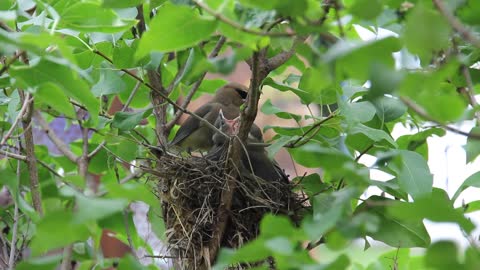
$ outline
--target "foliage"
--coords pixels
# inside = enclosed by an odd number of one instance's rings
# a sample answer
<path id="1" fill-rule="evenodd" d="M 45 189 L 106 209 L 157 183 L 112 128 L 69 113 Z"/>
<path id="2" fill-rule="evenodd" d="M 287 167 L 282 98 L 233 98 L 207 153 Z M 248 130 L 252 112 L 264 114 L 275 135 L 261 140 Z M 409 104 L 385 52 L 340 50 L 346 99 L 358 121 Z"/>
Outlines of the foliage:
<path id="1" fill-rule="evenodd" d="M 424 220 L 456 223 L 470 240 L 475 226 L 465 214 L 480 210 L 479 200 L 462 207 L 453 207 L 464 189 L 480 186 L 479 172 L 471 175 L 451 198 L 444 190 L 433 187 L 433 178 L 428 166 L 428 137 L 445 135 L 445 129 L 468 137 L 466 148 L 468 163 L 480 155 L 479 108 L 475 98 L 480 88 L 478 63 L 480 59 L 480 5 L 477 0 L 454 1 L 344 0 L 269 0 L 262 1 L 240 0 L 152 0 L 148 1 L 76 0 L 1 0 L 0 5 L 0 93 L 1 135 L 0 184 L 10 191 L 13 202 L 0 208 L 3 267 L 18 261 L 17 269 L 51 269 L 61 261 L 76 260 L 84 270 L 94 266 L 109 267 L 113 260 L 101 257 L 100 244 L 103 229 L 113 230 L 118 238 L 132 247 L 150 249 L 130 226 L 129 202 L 142 201 L 149 205 L 155 231 L 162 237 L 163 226 L 158 218 L 161 212 L 159 200 L 152 192 L 153 184 L 140 168 L 150 166 L 151 147 L 166 141 L 178 117 L 171 101 L 188 94 L 210 93 L 224 81 L 204 79 L 206 72 L 228 74 L 242 61 L 252 62 L 252 55 L 261 55 L 273 61 L 285 57 L 271 73 L 259 74 L 263 89 L 271 86 L 275 91 L 292 92 L 300 103 L 319 112 L 307 115 L 283 110 L 267 100 L 259 111 L 298 122 L 300 127 L 268 126 L 276 134 L 268 149 L 271 157 L 284 146 L 297 164 L 323 172 L 294 178 L 298 191 L 308 195 L 308 212 L 300 226 L 294 226 L 286 217 L 269 215 L 262 220 L 260 237 L 237 250 L 222 249 L 214 268 L 221 269 L 232 264 L 256 261 L 272 257 L 279 269 L 480 269 L 480 252 L 474 243 L 463 250 L 450 241 L 431 242 Z M 329 261 L 309 255 L 309 250 L 321 245 L 335 251 L 351 246 L 355 239 L 363 239 L 367 249 L 372 238 L 396 249 L 380 255 L 378 260 L 367 266 L 356 263 L 347 250 Z M 120 268 L 133 269 L 156 268 L 140 265 L 134 257 L 125 257 L 119 262 Z M 413 134 L 394 139 L 390 133 L 397 124 L 412 128 Z M 371 170 L 382 171 L 392 177 L 387 182 L 371 179 Z M 376 163 L 369 167 L 358 162 L 366 154 L 375 157 Z M 361 195 L 371 187 L 378 187 L 383 193 L 366 198 Z M 457 129 L 464 122 L 476 122 L 471 132 Z M 28 258 L 14 257 L 26 246 L 31 251 Z M 109 110 L 117 100 L 126 105 L 116 111 Z M 92 189 L 93 178 L 102 179 L 98 188 Z M 421 255 L 410 251 L 413 247 L 423 248 Z M 63 253 L 46 253 L 61 248 Z"/>

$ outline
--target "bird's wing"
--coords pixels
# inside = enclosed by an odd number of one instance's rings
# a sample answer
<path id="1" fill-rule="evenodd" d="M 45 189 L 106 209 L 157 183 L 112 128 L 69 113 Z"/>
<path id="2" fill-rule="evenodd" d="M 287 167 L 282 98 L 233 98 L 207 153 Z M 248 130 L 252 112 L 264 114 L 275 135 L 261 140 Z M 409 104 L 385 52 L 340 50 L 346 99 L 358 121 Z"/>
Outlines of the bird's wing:
<path id="1" fill-rule="evenodd" d="M 189 117 L 178 130 L 174 138 L 171 142 L 170 144 L 172 145 L 176 145 L 178 144 L 199 128 L 200 124 L 200 120 L 197 119 L 191 116 L 189 116 Z M 195 114 L 203 118 L 210 112 L 214 106 L 211 104 L 206 104 L 195 111 Z"/>

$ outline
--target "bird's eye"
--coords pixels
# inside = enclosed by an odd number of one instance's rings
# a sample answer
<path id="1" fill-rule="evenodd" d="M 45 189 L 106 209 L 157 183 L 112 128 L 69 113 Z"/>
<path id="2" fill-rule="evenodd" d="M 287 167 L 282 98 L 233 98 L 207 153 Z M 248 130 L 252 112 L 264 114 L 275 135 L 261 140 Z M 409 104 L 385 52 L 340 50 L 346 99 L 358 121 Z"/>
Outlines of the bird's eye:
<path id="1" fill-rule="evenodd" d="M 235 88 L 235 91 L 240 95 L 242 99 L 246 99 L 248 94 L 249 93 L 244 90 L 239 88 Z"/>

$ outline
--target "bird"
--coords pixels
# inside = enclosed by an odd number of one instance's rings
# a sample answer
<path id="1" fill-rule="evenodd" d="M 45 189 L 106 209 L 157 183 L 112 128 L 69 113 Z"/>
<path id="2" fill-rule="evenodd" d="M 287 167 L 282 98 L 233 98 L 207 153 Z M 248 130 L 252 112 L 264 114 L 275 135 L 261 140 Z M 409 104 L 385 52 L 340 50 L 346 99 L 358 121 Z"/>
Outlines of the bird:
<path id="1" fill-rule="evenodd" d="M 203 118 L 210 123 L 214 124 L 218 116 L 218 112 L 222 109 L 223 115 L 229 119 L 233 119 L 239 116 L 240 112 L 240 106 L 245 103 L 248 93 L 248 88 L 243 85 L 238 83 L 230 82 L 217 90 L 212 100 L 201 106 L 201 107 L 194 111 L 195 114 Z M 183 123 L 170 143 L 170 146 L 178 146 L 189 152 L 193 150 L 208 151 L 213 145 L 213 137 L 215 132 L 205 123 L 196 118 L 189 116 L 185 122 Z"/>
<path id="2" fill-rule="evenodd" d="M 247 140 L 246 144 L 243 149 L 241 159 L 243 172 L 250 173 L 267 181 L 272 182 L 281 182 L 288 185 L 288 177 L 275 160 L 270 159 L 264 146 L 260 144 L 264 143 L 262 131 L 256 124 L 252 124 Z M 233 136 L 238 135 L 239 127 L 240 116 L 230 120 L 223 113 L 221 109 L 215 122 L 215 126 L 226 135 Z M 223 135 L 217 132 L 213 135 L 213 141 L 214 145 L 209 152 L 206 157 L 213 160 L 219 160 L 224 157 L 227 149 L 229 140 Z"/>

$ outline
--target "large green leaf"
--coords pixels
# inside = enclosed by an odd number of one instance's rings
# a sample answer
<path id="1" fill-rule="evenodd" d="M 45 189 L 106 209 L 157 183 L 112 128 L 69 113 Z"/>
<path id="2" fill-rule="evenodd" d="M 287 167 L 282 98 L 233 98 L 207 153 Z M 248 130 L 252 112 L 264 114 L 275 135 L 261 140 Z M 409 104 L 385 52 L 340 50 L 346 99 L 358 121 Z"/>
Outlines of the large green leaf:
<path id="1" fill-rule="evenodd" d="M 296 114 L 287 112 L 277 107 L 272 104 L 271 100 L 268 100 L 262 105 L 261 110 L 264 114 L 271 115 L 273 114 L 281 118 L 286 119 L 293 119 L 298 122 L 301 118 L 303 116 Z"/>
<path id="2" fill-rule="evenodd" d="M 328 63 L 335 62 L 340 66 L 340 68 L 353 78 L 362 79 L 368 79 L 369 72 L 374 64 L 378 65 L 379 64 L 392 68 L 394 64 L 392 53 L 400 50 L 399 42 L 397 38 L 393 37 L 387 37 L 366 41 L 354 41 L 350 40 L 346 41 L 339 41 L 327 51 L 323 57 L 324 61 Z"/>
<path id="3" fill-rule="evenodd" d="M 47 81 L 44 83 L 39 85 L 35 93 L 36 100 L 46 104 L 68 117 L 72 118 L 76 118 L 73 105 L 70 103 L 68 98 L 64 91 L 56 84 Z"/>
<path id="4" fill-rule="evenodd" d="M 152 108 L 147 110 L 135 112 L 117 112 L 114 117 L 112 123 L 112 127 L 121 129 L 122 130 L 130 130 L 140 123 L 140 121 L 146 117 L 148 117 L 152 112 Z"/>
<path id="5" fill-rule="evenodd" d="M 390 214 L 387 210 L 393 205 L 402 205 L 408 203 L 393 200 L 378 196 L 372 196 L 357 207 L 357 211 L 367 211 L 370 213 L 375 213 L 380 219 L 380 223 L 376 232 L 372 232 L 367 235 L 376 240 L 381 241 L 395 248 L 402 247 L 427 247 L 430 242 L 430 238 L 421 218 L 405 218 L 401 219 Z"/>
<path id="6" fill-rule="evenodd" d="M 156 16 L 152 19 L 149 30 L 141 38 L 136 54 L 137 59 L 142 58 L 152 51 L 157 51 L 164 52 L 180 50 L 187 48 L 203 40 L 208 39 L 211 34 L 215 31 L 217 23 L 213 20 L 207 19 L 200 16 L 196 10 L 186 6 L 178 6 L 167 4 L 158 9 Z"/>
<path id="7" fill-rule="evenodd" d="M 257 1 L 257 0 L 241 0 L 240 2 L 246 6 L 253 7 L 266 10 L 272 10 L 272 9 L 276 10 L 281 14 L 289 16 L 296 16 L 303 15 L 307 10 L 307 1 L 305 0 L 288 1 L 282 0 Z"/>
<path id="8" fill-rule="evenodd" d="M 95 32 L 114 33 L 127 30 L 135 25 L 137 21 L 130 19 L 123 19 L 115 12 L 113 10 L 102 7 L 100 3 L 93 1 L 70 1 L 67 5 L 63 6 L 59 12 L 60 18 L 61 18 L 59 26 L 83 32 Z"/>
<path id="9" fill-rule="evenodd" d="M 433 243 L 428 249 L 425 256 L 425 264 L 433 269 L 441 270 L 460 269 L 466 269 L 461 266 L 458 256 L 458 252 L 455 243 L 447 241 L 438 241 L 440 242 Z"/>
<path id="10" fill-rule="evenodd" d="M 316 168 L 321 167 L 330 169 L 342 167 L 345 163 L 353 160 L 351 157 L 346 155 L 342 152 L 336 149 L 324 147 L 317 143 L 311 142 L 297 148 L 289 149 L 289 151 L 292 155 L 295 161 L 304 166 L 311 168 Z"/>
<path id="11" fill-rule="evenodd" d="M 383 8 L 382 4 L 384 3 L 380 0 L 356 0 L 351 7 L 350 10 L 352 14 L 362 19 L 370 20 L 375 18 L 382 12 Z"/>
<path id="12" fill-rule="evenodd" d="M 469 163 L 474 161 L 480 153 L 480 140 L 470 137 L 469 138 L 468 136 L 466 145 L 464 147 L 466 152 L 467 160 Z M 470 131 L 470 133 L 480 134 L 480 127 L 473 127 Z"/>
<path id="13" fill-rule="evenodd" d="M 431 194 L 417 199 L 412 203 L 395 204 L 395 205 L 389 208 L 389 213 L 400 219 L 421 219 L 425 218 L 437 222 L 455 222 L 464 230 L 469 234 L 475 227 L 471 220 L 467 219 L 463 214 L 461 210 L 454 209 L 452 201 L 448 197 L 447 193 L 443 189 L 434 188 Z"/>
<path id="14" fill-rule="evenodd" d="M 10 68 L 10 74 L 17 80 L 17 84 L 19 87 L 26 88 L 30 87 L 35 88 L 42 85 L 46 82 L 56 85 L 59 88 L 69 97 L 77 100 L 87 108 L 92 118 L 97 122 L 99 110 L 99 102 L 90 91 L 87 83 L 73 70 L 68 66 L 62 63 L 43 58 L 35 63 L 31 63 L 31 66 L 19 66 Z"/>
<path id="15" fill-rule="evenodd" d="M 66 210 L 59 210 L 48 213 L 37 225 L 35 235 L 30 246 L 32 250 L 33 255 L 39 255 L 53 249 L 62 247 L 77 241 L 86 241 L 90 236 L 90 232 L 86 224 L 75 222 L 75 218 L 73 212 Z"/>
<path id="16" fill-rule="evenodd" d="M 407 17 L 407 21 L 405 27 L 405 39 L 407 47 L 412 53 L 418 54 L 425 58 L 430 56 L 435 51 L 441 50 L 447 46 L 449 41 L 449 36 L 451 32 L 450 26 L 444 16 L 443 16 L 433 9 L 424 4 L 420 4 L 415 6 L 411 14 Z"/>
<path id="17" fill-rule="evenodd" d="M 390 163 L 390 167 L 396 174 L 399 184 L 403 191 L 407 192 L 409 194 L 415 199 L 429 195 L 432 191 L 433 177 L 428 167 L 426 160 L 419 154 L 415 152 L 404 150 L 397 150 L 396 155 L 392 163 Z"/>
<path id="18" fill-rule="evenodd" d="M 457 190 L 453 196 L 451 201 L 455 201 L 462 192 L 469 187 L 475 187 L 480 188 L 480 172 L 476 172 L 468 177 L 461 185 Z"/>

